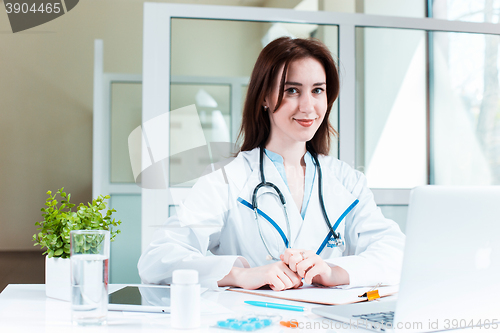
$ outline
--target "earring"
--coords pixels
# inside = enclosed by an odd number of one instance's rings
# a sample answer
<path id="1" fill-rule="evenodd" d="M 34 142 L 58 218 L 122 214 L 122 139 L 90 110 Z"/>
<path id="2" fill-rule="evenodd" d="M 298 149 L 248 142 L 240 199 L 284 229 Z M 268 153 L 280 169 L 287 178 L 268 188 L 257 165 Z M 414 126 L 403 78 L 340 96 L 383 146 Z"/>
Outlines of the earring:
<path id="1" fill-rule="evenodd" d="M 267 112 L 268 108 L 267 106 L 263 106 L 265 112 Z"/>

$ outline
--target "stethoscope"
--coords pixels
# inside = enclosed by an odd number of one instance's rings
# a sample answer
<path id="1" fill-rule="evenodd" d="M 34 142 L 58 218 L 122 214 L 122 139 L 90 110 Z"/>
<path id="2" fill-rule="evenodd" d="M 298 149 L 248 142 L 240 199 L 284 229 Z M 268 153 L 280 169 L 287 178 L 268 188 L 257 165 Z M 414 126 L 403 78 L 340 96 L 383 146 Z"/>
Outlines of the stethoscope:
<path id="1" fill-rule="evenodd" d="M 257 223 L 260 237 L 269 255 L 265 258 L 268 260 L 281 260 L 273 256 L 263 236 L 258 216 L 258 211 L 257 196 L 259 189 L 266 187 L 273 188 L 275 193 L 271 192 L 266 192 L 274 195 L 278 197 L 282 205 L 286 223 L 287 231 L 287 236 L 288 242 L 285 242 L 286 248 L 291 248 L 290 242 L 291 240 L 291 230 L 286 207 L 286 201 L 282 193 L 276 185 L 270 182 L 266 182 L 264 172 L 263 164 L 264 148 L 260 146 L 260 169 L 261 181 L 254 189 L 252 196 L 252 206 L 254 211 L 256 223 Z M 328 218 L 324 204 L 322 192 L 322 171 L 317 155 L 311 147 L 308 147 L 317 169 L 318 173 L 318 191 L 320 202 L 320 204 L 325 221 L 330 231 L 334 238 L 333 245 L 338 248 L 343 253 L 345 249 L 345 243 L 337 232 L 333 228 Z"/>

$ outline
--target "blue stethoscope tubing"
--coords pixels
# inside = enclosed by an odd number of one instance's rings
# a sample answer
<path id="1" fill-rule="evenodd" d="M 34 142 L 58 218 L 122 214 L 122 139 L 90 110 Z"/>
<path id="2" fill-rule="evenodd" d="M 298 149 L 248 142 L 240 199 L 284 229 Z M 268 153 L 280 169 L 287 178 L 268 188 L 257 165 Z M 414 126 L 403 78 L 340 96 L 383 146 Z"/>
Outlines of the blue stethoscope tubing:
<path id="1" fill-rule="evenodd" d="M 264 173 L 263 162 L 264 148 L 260 146 L 260 169 L 261 181 L 254 189 L 252 196 L 252 207 L 254 211 L 256 222 L 258 226 L 259 234 L 269 255 L 268 256 L 268 260 L 280 260 L 272 255 L 263 236 L 258 218 L 258 211 L 257 196 L 259 189 L 266 187 L 272 188 L 278 196 L 283 208 L 287 229 L 287 242 L 285 242 L 285 247 L 290 248 L 291 233 L 290 225 L 286 208 L 286 201 L 282 193 L 276 185 L 270 182 L 266 182 Z M 324 203 L 322 191 L 322 172 L 320 164 L 316 154 L 310 145 L 308 150 L 312 156 L 318 171 L 318 191 L 320 202 L 320 204 L 325 221 L 334 239 L 334 245 L 343 253 L 345 249 L 345 244 L 341 237 L 334 229 L 327 215 Z"/>

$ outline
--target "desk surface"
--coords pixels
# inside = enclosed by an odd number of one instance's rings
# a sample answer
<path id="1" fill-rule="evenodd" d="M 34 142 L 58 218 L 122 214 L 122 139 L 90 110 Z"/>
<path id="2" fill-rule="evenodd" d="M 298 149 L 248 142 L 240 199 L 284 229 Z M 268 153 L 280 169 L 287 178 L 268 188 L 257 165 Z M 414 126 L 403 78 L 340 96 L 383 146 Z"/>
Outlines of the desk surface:
<path id="1" fill-rule="evenodd" d="M 166 314 L 108 311 L 108 324 L 101 327 L 84 327 L 72 326 L 70 318 L 71 314 L 70 303 L 45 297 L 45 285 L 19 285 L 9 285 L 0 295 L 0 332 L 48 332 L 52 333 L 65 332 L 160 332 L 173 331 L 170 326 L 170 315 Z M 238 331 L 219 329 L 212 327 L 217 321 L 252 313 L 257 314 L 281 315 L 283 320 L 296 319 L 304 329 L 292 329 L 277 325 L 256 331 L 264 333 L 269 332 L 342 332 L 346 330 L 336 328 L 334 322 L 308 312 L 303 313 L 276 309 L 254 307 L 244 303 L 245 300 L 268 301 L 270 298 L 228 291 L 219 292 L 215 291 L 206 291 L 202 296 L 202 307 L 206 309 L 201 315 L 202 327 L 197 330 L 181 330 L 177 332 L 215 332 L 226 333 Z M 279 303 L 304 306 L 310 308 L 316 305 L 290 301 L 279 300 Z M 122 285 L 110 285 L 110 292 L 119 289 Z M 359 329 L 355 331 L 360 333 L 369 331 Z"/>

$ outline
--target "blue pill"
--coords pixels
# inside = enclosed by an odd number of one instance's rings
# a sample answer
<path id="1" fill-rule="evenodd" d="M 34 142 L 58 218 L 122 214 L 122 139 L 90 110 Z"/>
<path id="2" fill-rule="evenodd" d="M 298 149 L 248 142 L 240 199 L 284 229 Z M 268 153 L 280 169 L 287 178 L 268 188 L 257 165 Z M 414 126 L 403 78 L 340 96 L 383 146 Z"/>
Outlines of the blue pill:
<path id="1" fill-rule="evenodd" d="M 229 327 L 232 329 L 239 330 L 241 328 L 241 324 L 238 322 L 234 322 L 230 323 Z"/>
<path id="2" fill-rule="evenodd" d="M 253 324 L 256 329 L 260 329 L 260 328 L 264 327 L 263 323 L 258 321 L 256 322 L 253 323 Z"/>
<path id="3" fill-rule="evenodd" d="M 268 326 L 271 325 L 272 321 L 269 319 L 264 319 L 261 321 L 264 326 Z"/>
<path id="4" fill-rule="evenodd" d="M 248 321 L 253 322 L 254 321 L 258 321 L 259 319 L 255 317 L 250 317 L 252 318 L 248 318 Z"/>
<path id="5" fill-rule="evenodd" d="M 217 326 L 224 328 L 227 328 L 229 326 L 229 322 L 227 321 L 218 321 L 217 324 Z"/>
<path id="6" fill-rule="evenodd" d="M 233 318 L 229 318 L 231 319 L 228 319 L 225 321 L 230 322 L 234 322 L 237 320 Z"/>
<path id="7" fill-rule="evenodd" d="M 253 325 L 249 324 L 245 324 L 241 326 L 241 330 L 244 331 L 251 331 L 255 329 Z"/>

